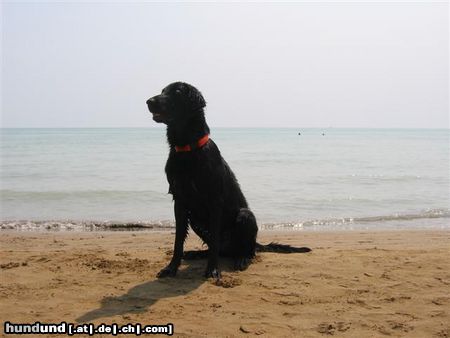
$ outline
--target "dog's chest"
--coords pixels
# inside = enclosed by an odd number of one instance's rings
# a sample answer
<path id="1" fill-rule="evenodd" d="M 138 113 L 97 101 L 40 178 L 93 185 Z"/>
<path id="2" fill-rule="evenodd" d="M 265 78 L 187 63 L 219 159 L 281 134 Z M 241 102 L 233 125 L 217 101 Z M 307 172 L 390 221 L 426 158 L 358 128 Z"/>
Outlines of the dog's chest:
<path id="1" fill-rule="evenodd" d="M 210 169 L 206 163 L 196 156 L 192 155 L 193 156 L 170 156 L 166 165 L 166 172 L 170 188 L 169 192 L 173 195 L 175 199 L 181 199 L 187 202 L 194 202 L 206 198 L 208 187 L 209 169 Z"/>
<path id="2" fill-rule="evenodd" d="M 179 176 L 172 180 L 170 185 L 170 189 L 175 199 L 180 199 L 186 202 L 190 202 L 188 204 L 196 203 L 202 199 L 205 194 L 205 190 L 195 177 L 187 177 Z"/>
<path id="3" fill-rule="evenodd" d="M 174 199 L 182 202 L 191 209 L 194 208 L 196 209 L 205 204 L 208 193 L 208 188 L 207 175 L 204 170 L 202 171 L 189 170 L 189 168 L 184 170 L 177 170 L 172 172 L 168 172 L 169 192 L 173 195 Z"/>

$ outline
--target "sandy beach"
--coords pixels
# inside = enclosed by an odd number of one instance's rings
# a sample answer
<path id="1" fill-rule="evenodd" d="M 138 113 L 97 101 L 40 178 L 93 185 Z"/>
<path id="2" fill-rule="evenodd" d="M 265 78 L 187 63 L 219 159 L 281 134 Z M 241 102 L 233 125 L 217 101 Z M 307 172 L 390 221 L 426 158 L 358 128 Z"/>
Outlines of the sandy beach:
<path id="1" fill-rule="evenodd" d="M 59 232 L 52 233 L 24 232 L 2 232 L 0 238 L 1 246 L 1 301 L 0 314 L 2 322 L 23 323 L 59 323 L 63 321 L 74 323 L 140 323 L 144 325 L 173 323 L 175 336 L 201 337 L 262 336 L 318 337 L 330 335 L 346 337 L 450 337 L 450 231 L 391 231 L 373 232 L 359 231 L 337 232 L 266 231 L 259 234 L 260 243 L 276 241 L 293 245 L 307 245 L 313 249 L 312 253 L 287 255 L 268 253 L 259 254 L 254 263 L 245 272 L 233 272 L 229 261 L 222 259 L 223 283 L 219 286 L 202 277 L 205 261 L 184 262 L 176 278 L 156 279 L 155 275 L 169 260 L 172 247 L 173 232 Z M 201 248 L 201 242 L 192 234 L 187 242 L 186 249 Z"/>

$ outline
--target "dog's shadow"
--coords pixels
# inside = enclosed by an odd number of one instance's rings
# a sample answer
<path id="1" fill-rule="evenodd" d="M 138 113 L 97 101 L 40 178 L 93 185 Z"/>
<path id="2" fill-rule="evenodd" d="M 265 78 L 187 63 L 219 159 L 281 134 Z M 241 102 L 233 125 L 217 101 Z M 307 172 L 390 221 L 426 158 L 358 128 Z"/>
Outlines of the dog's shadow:
<path id="1" fill-rule="evenodd" d="M 194 290 L 207 281 L 203 276 L 205 265 L 205 261 L 189 261 L 187 265 L 183 265 L 178 272 L 175 278 L 169 277 L 162 279 L 155 279 L 135 286 L 128 290 L 125 294 L 118 296 L 110 296 L 102 298 L 100 308 L 92 310 L 82 315 L 75 320 L 79 323 L 91 322 L 99 318 L 109 317 L 117 315 L 121 315 L 142 313 L 148 311 L 150 307 L 160 299 L 168 298 L 187 294 Z M 224 262 L 223 266 L 227 272 L 229 265 Z"/>

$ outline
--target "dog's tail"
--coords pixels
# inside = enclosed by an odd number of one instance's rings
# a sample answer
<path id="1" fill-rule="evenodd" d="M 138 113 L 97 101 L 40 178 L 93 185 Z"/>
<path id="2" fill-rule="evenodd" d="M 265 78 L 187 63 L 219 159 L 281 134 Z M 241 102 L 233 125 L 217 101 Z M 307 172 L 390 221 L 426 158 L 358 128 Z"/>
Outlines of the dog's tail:
<path id="1" fill-rule="evenodd" d="M 256 252 L 265 252 L 284 253 L 306 253 L 311 251 L 311 249 L 307 247 L 295 247 L 288 245 L 271 242 L 270 244 L 264 245 L 257 243 L 256 244 Z"/>

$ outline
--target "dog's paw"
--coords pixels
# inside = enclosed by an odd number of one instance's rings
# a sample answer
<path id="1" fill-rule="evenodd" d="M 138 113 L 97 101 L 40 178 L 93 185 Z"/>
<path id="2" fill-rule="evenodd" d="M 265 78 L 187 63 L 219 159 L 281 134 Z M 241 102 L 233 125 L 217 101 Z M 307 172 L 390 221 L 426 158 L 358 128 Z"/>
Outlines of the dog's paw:
<path id="1" fill-rule="evenodd" d="M 220 280 L 221 276 L 221 275 L 220 271 L 216 268 L 207 268 L 204 275 L 205 275 L 206 278 L 213 278 L 216 282 Z"/>
<path id="2" fill-rule="evenodd" d="M 177 270 L 177 268 L 174 268 L 170 266 L 168 266 L 160 270 L 156 276 L 158 278 L 172 277 L 176 276 Z"/>
<path id="3" fill-rule="evenodd" d="M 242 271 L 246 270 L 251 263 L 252 261 L 252 259 L 247 257 L 240 257 L 235 260 L 234 265 L 235 270 L 238 270 Z"/>

